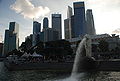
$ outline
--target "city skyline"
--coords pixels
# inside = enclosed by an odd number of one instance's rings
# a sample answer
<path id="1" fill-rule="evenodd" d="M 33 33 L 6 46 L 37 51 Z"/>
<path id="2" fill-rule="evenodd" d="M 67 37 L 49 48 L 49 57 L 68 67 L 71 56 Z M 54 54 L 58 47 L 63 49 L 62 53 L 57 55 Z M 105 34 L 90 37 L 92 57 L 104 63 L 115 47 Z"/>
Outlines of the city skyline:
<path id="1" fill-rule="evenodd" d="M 20 26 L 20 44 L 24 41 L 25 37 L 31 34 L 32 32 L 32 24 L 33 20 L 29 18 L 26 17 L 30 17 L 25 15 L 28 13 L 23 11 L 25 10 L 23 6 L 21 11 L 25 13 L 20 13 L 20 11 L 14 11 L 19 8 L 21 7 L 16 7 L 18 6 L 14 5 L 18 3 L 15 1 L 23 1 L 27 3 L 29 3 L 29 6 L 27 7 L 31 7 L 32 6 L 35 10 L 38 9 L 39 10 L 38 6 L 39 7 L 47 12 L 41 14 L 40 16 L 38 15 L 36 15 L 40 17 L 38 18 L 38 20 L 37 17 L 34 19 L 42 23 L 42 21 L 43 17 L 48 17 L 50 21 L 51 19 L 51 14 L 57 12 L 61 13 L 63 15 L 62 19 L 62 33 L 64 29 L 64 25 L 63 20 L 67 17 L 66 14 L 67 10 L 67 6 L 69 6 L 70 5 L 73 9 L 73 0 L 66 1 L 64 0 L 55 1 L 55 0 L 48 1 L 48 0 L 45 1 L 41 0 L 10 0 L 8 1 L 4 0 L 0 0 L 0 8 L 1 12 L 0 17 L 0 26 L 1 30 L 0 31 L 0 36 L 1 34 L 4 38 L 4 33 L 5 29 L 8 29 L 9 22 L 13 22 L 13 21 L 17 22 Z M 117 34 L 119 34 L 119 29 L 118 29 L 120 26 L 119 22 L 120 20 L 120 15 L 119 17 L 120 11 L 119 0 L 112 2 L 112 0 L 107 0 L 103 2 L 102 1 L 102 0 L 95 1 L 91 0 L 87 0 L 89 1 L 85 1 L 86 9 L 91 9 L 93 10 L 93 14 L 95 23 L 95 26 L 97 34 L 103 33 L 107 33 L 111 34 L 114 30 Z M 60 7 L 56 5 L 58 5 L 59 2 L 61 5 Z M 24 5 L 22 6 L 26 5 L 21 3 L 18 5 L 22 5 L 20 4 Z M 39 13 L 41 12 L 36 11 L 34 12 Z M 99 4 L 95 4 L 98 2 L 99 2 Z M 48 26 L 51 27 L 51 24 Z M 44 15 L 44 14 L 47 14 L 45 16 Z M 63 32 L 62 35 L 64 36 Z M 32 10 L 27 10 L 30 11 Z M 34 14 L 29 14 L 32 15 Z M 63 8 L 62 6 L 63 4 Z M 64 11 L 63 9 L 64 7 Z M 116 30 L 117 28 L 118 30 Z M 109 22 L 106 22 L 107 21 Z"/>

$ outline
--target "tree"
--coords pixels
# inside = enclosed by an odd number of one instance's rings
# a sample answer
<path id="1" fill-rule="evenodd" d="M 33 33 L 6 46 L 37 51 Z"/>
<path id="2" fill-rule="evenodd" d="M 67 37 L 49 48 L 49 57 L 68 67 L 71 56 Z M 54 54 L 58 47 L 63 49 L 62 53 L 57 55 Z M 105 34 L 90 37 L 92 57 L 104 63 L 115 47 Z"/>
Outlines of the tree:
<path id="1" fill-rule="evenodd" d="M 97 49 L 98 46 L 94 44 L 92 44 L 92 52 L 98 52 L 98 47 Z"/>
<path id="2" fill-rule="evenodd" d="M 21 46 L 19 48 L 21 51 L 26 52 L 32 47 L 32 40 L 30 38 L 26 38 L 25 42 L 22 42 Z"/>
<path id="3" fill-rule="evenodd" d="M 32 40 L 29 38 L 27 38 L 25 42 L 25 46 L 26 50 L 29 50 L 32 46 Z"/>
<path id="4" fill-rule="evenodd" d="M 19 57 L 23 55 L 23 53 L 16 49 L 15 49 L 11 51 L 10 51 L 7 56 L 11 55 L 15 55 L 19 56 Z"/>
<path id="5" fill-rule="evenodd" d="M 26 43 L 24 42 L 22 42 L 21 46 L 19 48 L 21 51 L 26 52 L 27 48 L 26 47 Z"/>
<path id="6" fill-rule="evenodd" d="M 40 41 L 38 44 L 36 44 L 34 51 L 39 54 L 41 54 L 43 52 L 44 48 L 44 43 Z"/>
<path id="7" fill-rule="evenodd" d="M 73 51 L 70 45 L 71 45 L 69 41 L 63 40 L 59 40 L 55 41 L 52 41 L 44 43 L 46 44 L 45 50 L 45 54 L 50 54 L 58 56 L 64 56 L 73 54 Z M 47 50 L 47 51 L 46 52 L 46 50 Z"/>
<path id="8" fill-rule="evenodd" d="M 102 39 L 99 43 L 98 48 L 99 46 L 100 52 L 105 52 L 109 51 L 109 45 L 107 41 L 103 40 Z"/>

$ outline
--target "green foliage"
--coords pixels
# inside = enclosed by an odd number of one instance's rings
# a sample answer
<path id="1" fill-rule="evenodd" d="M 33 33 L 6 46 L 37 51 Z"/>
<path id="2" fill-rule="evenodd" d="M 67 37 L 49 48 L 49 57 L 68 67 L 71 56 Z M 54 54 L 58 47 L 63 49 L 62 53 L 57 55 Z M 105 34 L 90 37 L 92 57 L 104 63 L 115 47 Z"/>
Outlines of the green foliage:
<path id="1" fill-rule="evenodd" d="M 22 56 L 23 54 L 23 53 L 16 49 L 12 50 L 11 52 L 9 52 L 7 56 L 11 55 L 15 55 Z"/>
<path id="2" fill-rule="evenodd" d="M 26 43 L 24 42 L 22 42 L 21 46 L 18 48 L 22 50 L 20 51 L 22 51 L 26 52 L 27 48 L 26 47 Z"/>
<path id="3" fill-rule="evenodd" d="M 98 48 L 99 46 L 100 52 L 108 52 L 109 50 L 109 45 L 107 41 L 103 40 L 102 39 L 99 43 Z"/>
<path id="4" fill-rule="evenodd" d="M 38 42 L 40 43 L 36 44 L 34 51 L 39 54 L 41 54 L 43 52 L 44 48 L 44 43 L 42 42 Z"/>
<path id="5" fill-rule="evenodd" d="M 92 52 L 98 52 L 98 46 L 94 44 L 92 44 Z"/>
<path id="6" fill-rule="evenodd" d="M 69 41 L 63 40 L 56 40 L 58 41 L 53 41 L 42 43 L 44 42 L 41 42 L 37 43 L 34 47 L 30 47 L 29 50 L 26 45 L 27 45 L 26 42 L 23 42 L 20 47 L 21 50 L 28 53 L 32 53 L 31 54 L 35 52 L 39 54 L 44 54 L 44 56 L 49 56 L 47 57 L 52 56 L 62 56 L 69 55 L 73 54 L 73 51 L 70 45 L 71 45 Z"/>
<path id="7" fill-rule="evenodd" d="M 25 42 L 22 42 L 21 46 L 18 48 L 22 50 L 20 51 L 27 52 L 32 46 L 32 39 L 31 41 L 28 37 Z"/>

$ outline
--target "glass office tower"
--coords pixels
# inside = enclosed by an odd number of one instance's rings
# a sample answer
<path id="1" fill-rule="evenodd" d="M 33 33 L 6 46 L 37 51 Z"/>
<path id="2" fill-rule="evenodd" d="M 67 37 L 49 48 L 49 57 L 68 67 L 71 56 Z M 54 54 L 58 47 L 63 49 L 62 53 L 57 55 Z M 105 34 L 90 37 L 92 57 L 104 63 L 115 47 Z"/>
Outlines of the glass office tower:
<path id="1" fill-rule="evenodd" d="M 59 32 L 59 39 L 62 39 L 62 21 L 61 14 L 52 14 L 52 28 Z"/>
<path id="2" fill-rule="evenodd" d="M 74 32 L 74 37 L 84 36 L 86 32 L 85 29 L 86 31 L 85 22 L 85 9 L 84 2 L 74 2 L 74 28 L 73 26 L 74 30 L 73 28 Z"/>
<path id="3" fill-rule="evenodd" d="M 86 12 L 86 24 L 87 30 L 87 34 L 94 35 L 96 34 L 96 32 L 94 24 L 94 20 L 92 12 L 91 8 L 90 10 L 89 8 Z"/>
<path id="4" fill-rule="evenodd" d="M 3 52 L 5 57 L 7 54 L 7 53 L 15 49 L 18 49 L 19 45 L 19 24 L 18 24 L 15 22 L 10 22 L 9 26 L 9 30 L 5 30 L 5 34 L 4 43 L 4 51 Z"/>
<path id="5" fill-rule="evenodd" d="M 33 40 L 32 44 L 33 46 L 37 44 L 38 43 L 40 39 L 38 38 L 41 31 L 41 23 L 37 22 L 38 21 L 33 21 Z"/>
<path id="6" fill-rule="evenodd" d="M 43 20 L 43 31 L 44 29 L 49 27 L 49 21 L 47 17 L 46 16 Z"/>
<path id="7" fill-rule="evenodd" d="M 71 22 L 71 18 L 73 14 L 72 12 L 72 8 L 69 6 L 68 5 L 67 15 L 67 19 L 64 20 L 64 25 L 65 35 L 65 39 L 71 39 L 72 37 L 72 33 Z"/>

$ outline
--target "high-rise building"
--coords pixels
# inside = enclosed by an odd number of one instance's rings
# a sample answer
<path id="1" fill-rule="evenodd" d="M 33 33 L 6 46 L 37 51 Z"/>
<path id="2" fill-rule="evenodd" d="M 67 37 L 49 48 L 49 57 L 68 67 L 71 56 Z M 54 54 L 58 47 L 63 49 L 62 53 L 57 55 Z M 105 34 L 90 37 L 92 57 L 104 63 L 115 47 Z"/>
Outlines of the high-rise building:
<path id="1" fill-rule="evenodd" d="M 17 33 L 15 34 L 19 35 L 19 24 L 18 24 L 15 22 L 10 22 L 9 27 L 9 31 L 13 32 L 11 33 Z"/>
<path id="2" fill-rule="evenodd" d="M 64 32 L 65 36 L 65 39 L 70 39 L 71 37 L 70 36 L 69 23 L 69 19 L 65 19 L 64 22 L 64 28 L 65 34 Z"/>
<path id="3" fill-rule="evenodd" d="M 84 30 L 86 30 L 85 25 L 85 9 L 84 2 L 74 2 L 74 35 L 75 37 L 84 36 L 86 31 Z"/>
<path id="4" fill-rule="evenodd" d="M 18 49 L 19 45 L 18 47 L 18 43 L 19 39 L 17 39 L 17 34 L 12 34 L 14 35 L 9 35 L 9 51 L 11 51 L 15 49 Z"/>
<path id="5" fill-rule="evenodd" d="M 38 21 L 33 21 L 33 34 L 38 34 L 41 30 L 41 23 L 37 22 Z"/>
<path id="6" fill-rule="evenodd" d="M 44 42 L 44 33 L 45 29 L 47 29 L 46 27 L 40 34 L 40 38 L 39 36 L 40 40 L 40 41 Z"/>
<path id="7" fill-rule="evenodd" d="M 47 17 L 46 16 L 43 20 L 43 31 L 44 29 L 49 27 L 49 21 Z"/>
<path id="8" fill-rule="evenodd" d="M 59 32 L 52 28 L 48 28 L 44 30 L 44 42 L 52 41 L 59 40 Z"/>
<path id="9" fill-rule="evenodd" d="M 72 13 L 72 9 L 69 5 L 68 7 L 67 14 L 67 19 L 64 20 L 64 25 L 65 35 L 65 39 L 71 39 L 72 38 L 72 34 L 71 23 L 71 18 L 73 14 Z"/>
<path id="10" fill-rule="evenodd" d="M 5 34 L 4 41 L 4 50 L 3 53 L 5 57 L 6 55 L 9 51 L 9 30 L 5 30 Z"/>
<path id="11" fill-rule="evenodd" d="M 3 43 L 0 43 L 0 56 L 1 58 L 3 51 L 2 53 L 3 49 Z"/>
<path id="12" fill-rule="evenodd" d="M 69 5 L 68 7 L 67 12 L 67 18 L 71 18 L 72 14 L 73 15 L 72 9 Z"/>
<path id="13" fill-rule="evenodd" d="M 37 44 L 39 42 L 39 38 L 38 38 L 41 31 L 41 23 L 37 22 L 38 21 L 33 21 L 33 40 L 32 44 L 33 46 Z"/>
<path id="14" fill-rule="evenodd" d="M 7 53 L 15 49 L 18 49 L 19 45 L 19 24 L 18 24 L 15 22 L 10 22 L 9 26 L 9 30 L 5 30 L 5 34 L 4 43 L 4 52 L 3 50 L 4 55 L 5 57 Z"/>
<path id="15" fill-rule="evenodd" d="M 10 22 L 9 26 L 9 30 L 10 34 L 9 33 L 10 39 L 8 39 L 12 41 L 10 42 L 14 41 L 16 44 L 13 45 L 13 49 L 11 47 L 11 50 L 9 48 L 10 52 L 12 50 L 14 49 L 14 46 L 17 50 L 19 46 L 19 24 L 15 22 Z"/>
<path id="16" fill-rule="evenodd" d="M 74 38 L 75 36 L 74 23 L 74 16 L 75 15 L 71 16 L 71 38 Z"/>
<path id="17" fill-rule="evenodd" d="M 61 14 L 52 14 L 52 28 L 58 31 L 59 33 L 59 39 L 62 39 L 62 24 L 61 19 L 62 21 Z"/>
<path id="18" fill-rule="evenodd" d="M 90 10 L 89 8 L 86 12 L 86 22 L 87 34 L 94 35 L 96 34 L 96 32 L 94 24 L 94 20 L 92 12 L 91 8 Z"/>

